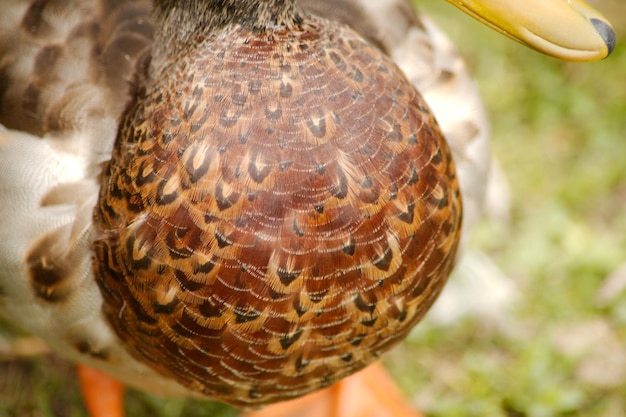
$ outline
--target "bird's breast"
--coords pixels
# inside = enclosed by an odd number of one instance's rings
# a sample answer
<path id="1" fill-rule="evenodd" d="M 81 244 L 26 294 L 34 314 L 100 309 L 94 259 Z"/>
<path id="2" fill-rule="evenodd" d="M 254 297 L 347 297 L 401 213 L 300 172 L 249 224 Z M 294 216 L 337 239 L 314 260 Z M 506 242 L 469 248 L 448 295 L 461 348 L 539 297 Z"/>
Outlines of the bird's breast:
<path id="1" fill-rule="evenodd" d="M 121 125 L 114 153 L 102 177 L 100 200 L 94 216 L 97 229 L 95 271 L 105 299 L 105 312 L 118 335 L 135 357 L 192 389 L 240 406 L 266 403 L 297 396 L 329 384 L 365 366 L 406 335 L 433 302 L 451 269 L 460 233 L 461 199 L 451 154 L 428 107 L 399 69 L 386 57 L 347 28 L 317 19 L 288 30 L 276 29 L 258 32 L 235 28 L 209 38 L 198 37 L 196 45 L 158 71 L 149 71 Z"/>

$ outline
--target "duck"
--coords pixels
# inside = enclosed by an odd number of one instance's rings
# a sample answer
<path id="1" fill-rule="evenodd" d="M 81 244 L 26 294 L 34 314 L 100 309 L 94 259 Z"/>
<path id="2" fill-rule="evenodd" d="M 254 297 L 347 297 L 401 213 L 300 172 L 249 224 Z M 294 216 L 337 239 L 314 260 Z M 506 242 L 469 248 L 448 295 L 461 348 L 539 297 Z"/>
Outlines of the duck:
<path id="1" fill-rule="evenodd" d="M 77 364 L 92 417 L 121 416 L 121 383 L 155 394 L 219 400 L 248 411 L 249 415 L 306 415 L 300 411 L 278 411 L 270 404 L 296 404 L 302 396 L 330 408 L 321 415 L 357 416 L 361 411 L 345 409 L 335 395 L 382 400 L 375 407 L 365 400 L 371 416 L 413 416 L 417 412 L 380 392 L 396 393 L 378 367 L 366 368 L 405 337 L 437 299 L 453 269 L 464 238 L 480 215 L 489 169 L 488 125 L 482 102 L 467 68 L 446 36 L 432 22 L 417 15 L 409 1 L 217 0 L 66 0 L 5 0 L 0 9 L 0 233 L 0 313 L 8 322 L 44 340 L 58 354 Z M 522 5 L 506 0 L 454 1 L 450 3 L 514 40 L 557 58 L 584 61 L 605 58 L 614 48 L 615 36 L 607 19 L 581 1 L 545 0 Z"/>

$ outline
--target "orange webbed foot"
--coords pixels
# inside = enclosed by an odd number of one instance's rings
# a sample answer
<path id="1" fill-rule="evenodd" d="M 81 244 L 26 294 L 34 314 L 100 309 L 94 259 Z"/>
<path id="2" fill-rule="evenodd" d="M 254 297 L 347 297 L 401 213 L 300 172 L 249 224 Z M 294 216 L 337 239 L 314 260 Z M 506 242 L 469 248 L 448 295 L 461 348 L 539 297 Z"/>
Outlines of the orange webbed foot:
<path id="1" fill-rule="evenodd" d="M 78 365 L 77 370 L 84 401 L 87 409 L 91 417 L 124 417 L 124 412 L 123 405 L 124 387 L 121 383 L 110 376 L 104 373 L 84 365 Z"/>
<path id="2" fill-rule="evenodd" d="M 379 362 L 327 388 L 301 398 L 269 406 L 259 411 L 247 413 L 242 417 L 424 417 L 408 405 L 397 387 Z"/>

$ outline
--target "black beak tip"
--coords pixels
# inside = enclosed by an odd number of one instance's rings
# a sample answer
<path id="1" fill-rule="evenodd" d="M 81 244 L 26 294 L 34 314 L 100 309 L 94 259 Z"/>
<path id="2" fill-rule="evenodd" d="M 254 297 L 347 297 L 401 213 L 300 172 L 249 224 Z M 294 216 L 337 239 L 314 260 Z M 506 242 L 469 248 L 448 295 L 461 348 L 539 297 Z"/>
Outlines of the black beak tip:
<path id="1" fill-rule="evenodd" d="M 616 38 L 614 30 L 612 29 L 610 25 L 600 19 L 592 18 L 590 20 L 596 30 L 600 35 L 603 39 L 608 48 L 608 52 L 607 56 L 611 54 L 615 48 Z"/>

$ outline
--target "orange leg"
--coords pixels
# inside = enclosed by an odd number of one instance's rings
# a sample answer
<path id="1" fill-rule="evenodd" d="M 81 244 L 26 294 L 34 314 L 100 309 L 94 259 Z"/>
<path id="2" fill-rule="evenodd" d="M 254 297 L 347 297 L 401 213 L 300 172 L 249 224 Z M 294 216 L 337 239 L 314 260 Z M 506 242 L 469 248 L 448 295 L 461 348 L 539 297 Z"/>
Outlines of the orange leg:
<path id="1" fill-rule="evenodd" d="M 339 382 L 328 388 L 298 399 L 269 406 L 259 411 L 247 413 L 243 417 L 424 417 L 406 403 L 398 389 L 391 378 L 379 362 L 362 371 Z"/>
<path id="2" fill-rule="evenodd" d="M 86 407 L 91 417 L 124 417 L 123 405 L 124 387 L 120 382 L 101 372 L 83 365 L 78 365 L 77 370 Z"/>

